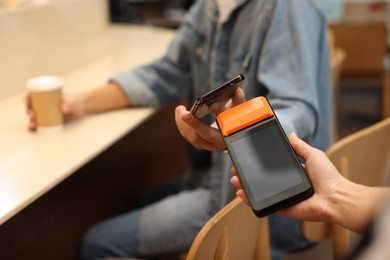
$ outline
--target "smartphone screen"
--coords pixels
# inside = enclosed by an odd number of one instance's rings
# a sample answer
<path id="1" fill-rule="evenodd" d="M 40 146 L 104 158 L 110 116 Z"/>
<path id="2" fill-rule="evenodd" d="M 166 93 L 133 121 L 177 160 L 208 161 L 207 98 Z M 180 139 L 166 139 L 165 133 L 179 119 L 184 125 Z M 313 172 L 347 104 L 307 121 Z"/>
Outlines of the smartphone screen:
<path id="1" fill-rule="evenodd" d="M 198 118 L 202 118 L 209 113 L 209 106 L 214 103 L 218 101 L 221 105 L 225 105 L 230 99 L 238 88 L 238 83 L 245 79 L 243 75 L 239 74 L 239 75 L 232 79 L 226 82 L 217 88 L 203 95 L 196 100 L 193 105 L 191 109 L 191 113 Z"/>
<path id="2" fill-rule="evenodd" d="M 276 211 L 291 204 L 304 199 L 312 195 L 313 190 L 304 170 L 289 143 L 277 119 L 275 117 L 256 124 L 242 131 L 225 138 L 228 150 L 252 207 L 257 216 L 264 216 Z"/>

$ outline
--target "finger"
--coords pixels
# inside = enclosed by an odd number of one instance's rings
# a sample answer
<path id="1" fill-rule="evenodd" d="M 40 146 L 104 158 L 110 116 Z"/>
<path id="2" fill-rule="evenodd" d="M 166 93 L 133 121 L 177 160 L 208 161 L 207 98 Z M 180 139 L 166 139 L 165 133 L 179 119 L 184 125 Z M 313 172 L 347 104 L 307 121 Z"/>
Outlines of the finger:
<path id="1" fill-rule="evenodd" d="M 232 106 L 236 106 L 240 104 L 245 102 L 246 100 L 244 92 L 241 88 L 238 88 L 234 94 L 232 98 Z"/>
<path id="2" fill-rule="evenodd" d="M 32 104 L 31 99 L 29 95 L 26 95 L 25 98 L 25 103 L 28 108 L 30 108 Z"/>
<path id="3" fill-rule="evenodd" d="M 180 118 L 184 111 L 186 111 L 186 110 L 185 106 L 181 105 L 178 105 L 175 109 L 175 117 Z"/>
<path id="4" fill-rule="evenodd" d="M 209 110 L 216 116 L 217 116 L 221 113 L 225 111 L 227 108 L 226 106 L 221 104 L 217 102 L 212 103 L 209 107 Z"/>
<path id="5" fill-rule="evenodd" d="M 237 190 L 243 189 L 243 187 L 238 176 L 233 176 L 230 180 L 231 183 L 235 188 Z"/>
<path id="6" fill-rule="evenodd" d="M 182 105 L 180 105 L 176 107 L 175 112 L 175 116 L 177 120 L 181 120 L 180 119 L 189 124 L 195 124 L 197 119 L 195 116 L 194 117 L 190 111 L 187 111 L 186 107 Z M 192 122 L 193 121 L 195 122 Z"/>
<path id="7" fill-rule="evenodd" d="M 71 112 L 67 106 L 63 105 L 61 105 L 61 109 L 63 116 L 64 123 L 68 123 L 73 120 L 77 119 L 77 117 L 72 113 Z"/>
<path id="8" fill-rule="evenodd" d="M 26 107 L 26 112 L 29 117 L 31 117 L 30 113 L 35 111 L 33 111 L 31 99 L 29 95 L 26 95 L 24 100 Z"/>
<path id="9" fill-rule="evenodd" d="M 176 109 L 175 114 L 176 112 L 176 118 L 183 120 L 186 123 L 194 129 L 199 136 L 203 141 L 202 143 L 210 145 L 212 145 L 213 149 L 213 150 L 225 148 L 225 145 L 221 136 L 219 130 L 205 123 L 191 114 L 191 112 L 187 111 L 184 106 L 178 106 Z"/>
<path id="10" fill-rule="evenodd" d="M 35 131 L 36 129 L 36 116 L 35 112 L 31 109 L 30 108 L 27 112 L 27 113 L 29 117 L 28 129 L 31 131 Z"/>
<path id="11" fill-rule="evenodd" d="M 180 105 L 176 107 L 175 112 L 175 119 L 176 123 L 180 131 L 180 129 L 183 124 L 182 122 L 190 122 L 191 118 L 191 113 L 186 110 L 185 106 L 181 105 Z"/>
<path id="12" fill-rule="evenodd" d="M 237 191 L 236 194 L 238 196 L 242 199 L 247 206 L 250 206 L 250 204 L 247 196 L 246 195 L 245 191 L 241 189 Z"/>
<path id="13" fill-rule="evenodd" d="M 240 88 L 238 88 L 235 92 L 231 99 L 224 105 L 221 104 L 217 102 L 214 103 L 209 106 L 209 110 L 216 116 L 230 108 L 240 104 L 246 101 L 244 93 L 242 89 Z"/>
<path id="14" fill-rule="evenodd" d="M 206 129 L 203 131 L 208 131 L 212 130 L 212 128 L 200 120 L 193 116 L 191 112 L 187 111 L 184 106 L 181 105 L 176 107 L 175 112 L 175 117 L 176 123 L 183 137 L 195 147 L 198 149 L 205 149 L 210 151 L 214 151 L 218 149 L 215 145 L 206 138 L 202 137 L 199 133 L 199 129 Z"/>
<path id="15" fill-rule="evenodd" d="M 236 170 L 234 166 L 232 166 L 231 171 L 233 175 L 237 175 L 237 174 Z"/>
<path id="16" fill-rule="evenodd" d="M 31 131 L 35 131 L 36 129 L 36 125 L 35 121 L 30 121 L 28 127 L 29 130 Z"/>
<path id="17" fill-rule="evenodd" d="M 64 103 L 61 103 L 61 110 L 64 115 L 67 115 L 71 114 L 71 111 L 69 106 Z"/>
<path id="18" fill-rule="evenodd" d="M 203 131 L 206 131 L 206 129 L 209 129 L 209 126 L 197 118 L 189 111 L 188 112 L 184 105 L 180 105 L 176 107 L 175 112 L 175 119 L 178 126 L 182 125 L 182 122 L 184 122 L 193 129 L 193 131 L 197 132 L 201 129 L 203 129 Z"/>
<path id="19" fill-rule="evenodd" d="M 30 109 L 28 111 L 27 109 L 27 114 L 31 122 L 31 120 L 36 120 L 36 114 L 34 110 Z"/>
<path id="20" fill-rule="evenodd" d="M 31 99 L 29 95 L 26 95 L 24 101 L 26 105 L 26 112 L 29 118 L 28 129 L 28 130 L 33 131 L 37 130 L 36 129 L 36 116 L 35 112 L 32 108 L 32 104 Z"/>

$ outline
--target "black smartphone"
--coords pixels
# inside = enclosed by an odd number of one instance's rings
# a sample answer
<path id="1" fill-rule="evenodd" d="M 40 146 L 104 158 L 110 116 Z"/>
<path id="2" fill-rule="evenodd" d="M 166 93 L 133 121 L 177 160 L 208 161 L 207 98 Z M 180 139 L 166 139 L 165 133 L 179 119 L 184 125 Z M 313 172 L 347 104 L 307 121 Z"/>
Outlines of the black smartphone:
<path id="1" fill-rule="evenodd" d="M 209 113 L 209 106 L 214 103 L 218 102 L 223 105 L 227 103 L 233 95 L 239 86 L 238 83 L 245 79 L 243 75 L 239 74 L 239 75 L 223 84 L 215 89 L 207 93 L 196 99 L 191 109 L 191 113 L 198 118 L 202 118 Z"/>
<path id="2" fill-rule="evenodd" d="M 239 122 L 228 127 L 234 126 L 229 133 L 225 132 L 224 139 L 229 154 L 254 212 L 259 217 L 263 217 L 308 198 L 315 192 L 297 156 L 293 150 L 285 134 L 279 121 L 270 106 L 265 115 L 263 110 L 254 111 L 252 103 L 251 106 L 245 106 L 237 113 L 233 113 L 222 119 L 217 117 L 218 125 L 226 128 L 227 124 L 232 124 L 226 120 L 234 120 L 234 116 L 241 115 Z M 256 112 L 255 120 L 242 119 L 249 116 L 250 112 Z M 265 98 L 260 105 L 269 105 Z M 220 114 L 226 113 L 230 111 L 228 110 Z"/>

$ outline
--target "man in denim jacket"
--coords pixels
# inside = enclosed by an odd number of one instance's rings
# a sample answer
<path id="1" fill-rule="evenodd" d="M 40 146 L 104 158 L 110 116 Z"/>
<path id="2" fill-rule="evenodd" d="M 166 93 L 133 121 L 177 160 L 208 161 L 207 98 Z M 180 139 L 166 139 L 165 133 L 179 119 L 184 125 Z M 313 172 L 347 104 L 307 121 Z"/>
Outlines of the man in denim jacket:
<path id="1" fill-rule="evenodd" d="M 76 97 L 76 101 L 68 104 L 68 116 L 79 116 L 104 110 L 128 106 L 147 106 L 167 103 L 188 98 L 192 100 L 240 73 L 247 78 L 241 85 L 247 99 L 262 95 L 269 99 L 286 133 L 295 132 L 318 148 L 326 149 L 330 140 L 330 77 L 326 34 L 327 26 L 323 15 L 311 0 L 199 0 L 194 3 L 177 32 L 165 55 L 151 64 L 120 73 L 112 77 L 108 85 Z M 210 153 L 193 149 L 191 153 L 193 164 L 193 173 L 177 186 L 174 195 L 167 196 L 150 205 L 106 221 L 94 227 L 86 234 L 81 249 L 81 258 L 86 259 L 96 259 L 113 256 L 142 257 L 146 258 L 168 254 L 174 254 L 187 251 L 195 237 L 207 220 L 229 201 L 234 194 L 229 182 L 231 162 L 228 156 L 220 151 Z M 273 260 L 283 253 L 298 249 L 306 244 L 301 234 L 298 221 L 270 215 L 271 244 Z M 32 118 L 29 128 L 35 128 L 35 123 Z M 215 120 L 209 116 L 208 124 Z"/>

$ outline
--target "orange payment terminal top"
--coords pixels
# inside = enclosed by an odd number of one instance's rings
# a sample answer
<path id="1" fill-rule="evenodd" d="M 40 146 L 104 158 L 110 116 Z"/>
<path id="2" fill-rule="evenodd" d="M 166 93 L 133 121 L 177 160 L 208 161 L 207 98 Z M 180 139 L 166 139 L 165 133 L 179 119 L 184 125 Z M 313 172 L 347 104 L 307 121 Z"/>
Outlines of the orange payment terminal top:
<path id="1" fill-rule="evenodd" d="M 232 108 L 221 113 L 217 117 L 217 122 L 224 137 L 228 136 L 253 124 L 274 116 L 273 111 L 265 97 L 259 96 Z"/>

